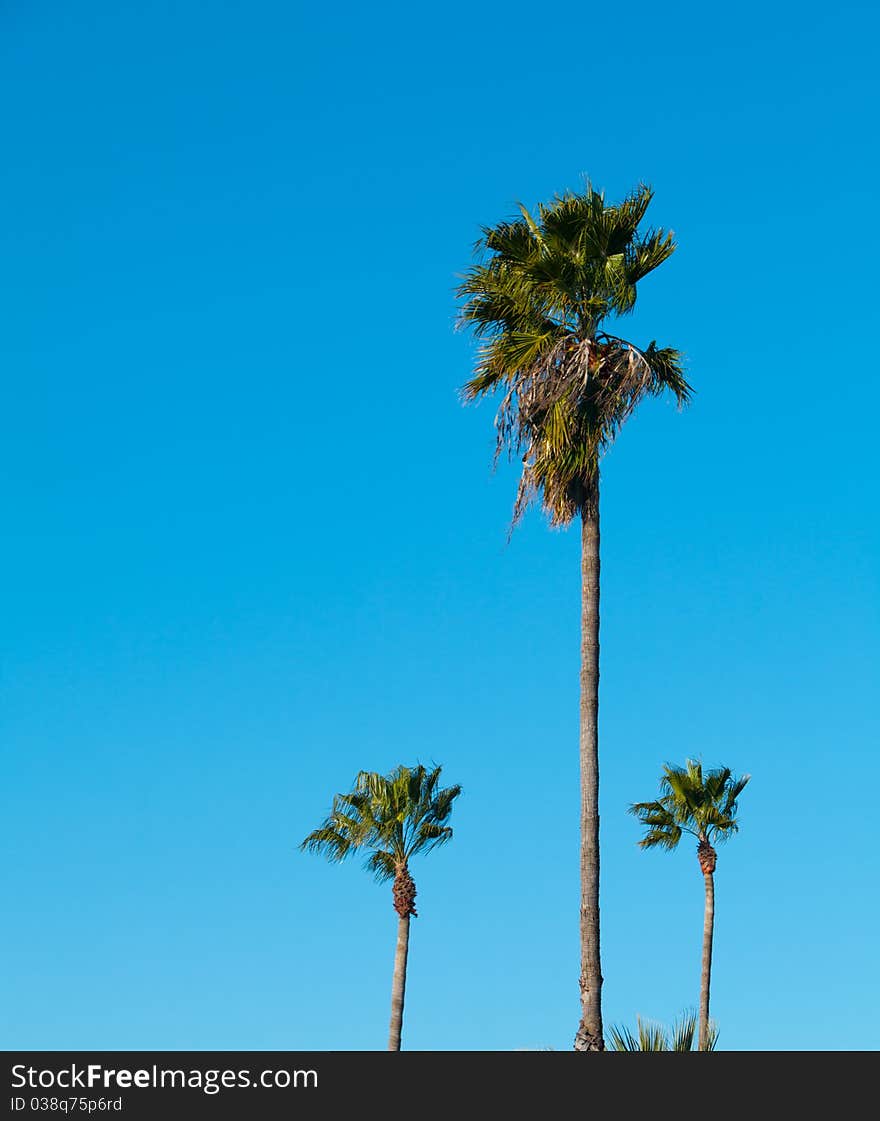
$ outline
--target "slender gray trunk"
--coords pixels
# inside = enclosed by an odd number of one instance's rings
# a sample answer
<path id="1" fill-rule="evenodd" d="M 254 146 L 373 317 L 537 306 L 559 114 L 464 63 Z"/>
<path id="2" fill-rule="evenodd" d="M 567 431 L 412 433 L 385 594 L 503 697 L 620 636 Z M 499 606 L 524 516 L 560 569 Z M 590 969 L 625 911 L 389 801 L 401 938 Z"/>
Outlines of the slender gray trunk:
<path id="1" fill-rule="evenodd" d="M 709 1004 L 714 922 L 714 872 L 704 872 L 705 894 L 705 904 L 701 977 L 698 1051 L 708 1051 L 709 1031 Z"/>
<path id="2" fill-rule="evenodd" d="M 599 695 L 599 633 L 600 537 L 597 475 L 593 494 L 582 515 L 582 550 L 581 563 L 582 585 L 580 706 L 581 846 L 580 866 L 581 880 L 580 934 L 581 950 L 580 986 L 582 1010 L 574 1045 L 575 1051 L 603 1051 L 604 1045 L 601 1005 L 602 980 L 600 958 L 599 903 L 598 709 Z"/>
<path id="3" fill-rule="evenodd" d="M 392 987 L 390 1028 L 388 1050 L 398 1052 L 401 1048 L 401 1040 L 406 979 L 410 916 L 408 914 L 399 918 Z"/>

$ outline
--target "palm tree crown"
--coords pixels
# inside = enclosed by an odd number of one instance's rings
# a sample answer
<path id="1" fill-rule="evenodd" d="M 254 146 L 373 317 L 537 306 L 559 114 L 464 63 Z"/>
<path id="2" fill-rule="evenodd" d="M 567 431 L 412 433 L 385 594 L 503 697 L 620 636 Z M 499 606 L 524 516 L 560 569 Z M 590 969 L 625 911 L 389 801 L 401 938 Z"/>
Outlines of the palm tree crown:
<path id="1" fill-rule="evenodd" d="M 466 273 L 459 288 L 461 325 L 469 325 L 483 341 L 473 376 L 461 391 L 468 402 L 503 389 L 505 393 L 497 418 L 497 448 L 522 453 L 523 469 L 514 511 L 514 523 L 538 494 L 553 525 L 565 525 L 594 502 L 599 456 L 642 398 L 670 390 L 682 406 L 693 392 L 684 377 L 680 352 L 651 343 L 643 349 L 601 328 L 606 318 L 630 313 L 636 303 L 637 283 L 674 253 L 673 234 L 663 231 L 637 232 L 654 192 L 644 184 L 617 205 L 611 205 L 587 182 L 584 192 L 559 195 L 532 214 L 522 205 L 520 218 L 485 227 L 476 248 L 485 256 Z"/>
<path id="2" fill-rule="evenodd" d="M 387 776 L 363 770 L 358 774 L 352 792 L 334 795 L 331 813 L 320 826 L 307 836 L 300 846 L 303 850 L 321 853 L 335 863 L 361 850 L 367 851 L 366 867 L 381 882 L 394 878 L 407 868 L 410 858 L 417 854 L 427 852 L 447 842 L 452 836 L 452 828 L 447 824 L 455 798 L 462 792 L 459 784 L 441 789 L 439 782 L 442 767 L 436 766 L 431 771 L 420 764 L 414 767 L 398 766 Z M 412 906 L 408 913 L 416 914 Z"/>
<path id="3" fill-rule="evenodd" d="M 660 784 L 661 797 L 657 801 L 632 804 L 628 810 L 646 826 L 646 834 L 638 843 L 643 848 L 661 847 L 670 850 L 676 849 L 683 833 L 689 833 L 708 845 L 729 839 L 739 828 L 736 818 L 738 798 L 750 779 L 749 774 L 736 779 L 726 766 L 704 772 L 700 761 L 688 760 L 683 768 L 666 764 Z"/>

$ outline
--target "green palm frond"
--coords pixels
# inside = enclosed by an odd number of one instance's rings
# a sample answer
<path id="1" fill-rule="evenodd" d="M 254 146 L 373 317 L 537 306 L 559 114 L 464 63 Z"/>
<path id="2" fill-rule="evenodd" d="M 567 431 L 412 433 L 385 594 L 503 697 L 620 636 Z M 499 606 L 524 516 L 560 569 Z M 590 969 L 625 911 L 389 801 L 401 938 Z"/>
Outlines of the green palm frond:
<path id="1" fill-rule="evenodd" d="M 642 803 L 635 803 L 628 808 L 628 812 L 637 817 L 646 828 L 645 835 L 639 843 L 640 847 L 645 848 L 661 847 L 671 850 L 677 846 L 682 836 L 682 829 L 675 817 L 661 801 Z"/>
<path id="2" fill-rule="evenodd" d="M 637 1023 L 639 1043 L 639 1050 L 652 1052 L 665 1051 L 669 1049 L 665 1031 L 661 1025 L 642 1020 L 639 1016 Z"/>
<path id="3" fill-rule="evenodd" d="M 683 1015 L 677 1023 L 673 1025 L 669 1050 L 680 1052 L 692 1052 L 697 1028 L 697 1015 L 693 1012 L 688 1012 Z"/>
<path id="4" fill-rule="evenodd" d="M 427 853 L 449 841 L 453 834 L 451 827 L 444 827 L 434 823 L 422 823 L 419 827 L 418 832 L 411 850 L 411 855 L 418 853 Z"/>
<path id="5" fill-rule="evenodd" d="M 676 825 L 668 827 L 652 827 L 647 830 L 644 837 L 639 841 L 639 846 L 646 849 L 657 847 L 664 848 L 671 851 L 677 847 L 682 835 L 682 829 Z"/>
<path id="6" fill-rule="evenodd" d="M 378 849 L 371 853 L 365 863 L 367 870 L 372 873 L 378 882 L 385 882 L 394 878 L 396 874 L 397 867 L 393 853 Z"/>
<path id="7" fill-rule="evenodd" d="M 697 1016 L 693 1011 L 685 1012 L 668 1030 L 664 1025 L 637 1016 L 637 1027 L 635 1036 L 625 1025 L 615 1025 L 609 1029 L 609 1050 L 620 1052 L 655 1051 L 693 1052 L 697 1031 Z M 709 1038 L 707 1050 L 715 1051 L 719 1034 L 716 1023 L 709 1021 Z"/>
<path id="8" fill-rule="evenodd" d="M 669 1041 L 666 1029 L 661 1025 L 644 1019 L 638 1015 L 635 1037 L 626 1026 L 615 1025 L 609 1029 L 610 1043 L 609 1050 L 621 1052 L 657 1052 L 670 1050 Z"/>
<path id="9" fill-rule="evenodd" d="M 638 1036 L 634 1036 L 628 1027 L 615 1023 L 613 1027 L 609 1028 L 609 1050 L 641 1050 Z"/>
<path id="10" fill-rule="evenodd" d="M 310 833 L 301 844 L 301 850 L 320 853 L 332 861 L 340 861 L 350 854 L 354 847 L 349 836 L 332 825 L 326 823 Z"/>
<path id="11" fill-rule="evenodd" d="M 697 1039 L 698 1018 L 696 1012 L 688 1011 L 673 1025 L 669 1050 L 682 1052 L 695 1050 L 695 1043 Z M 718 1025 L 711 1019 L 708 1023 L 708 1037 L 706 1051 L 716 1051 L 719 1034 Z"/>
<path id="12" fill-rule="evenodd" d="M 497 453 L 505 449 L 523 460 L 522 476 L 514 510 L 514 524 L 531 501 L 540 500 L 553 524 L 564 525 L 593 502 L 599 457 L 643 398 L 671 392 L 680 406 L 688 404 L 692 391 L 684 375 L 682 354 L 653 342 L 643 349 L 603 329 L 607 318 L 628 314 L 636 302 L 637 284 L 675 251 L 674 236 L 664 231 L 638 232 L 653 193 L 644 184 L 620 203 L 612 206 L 588 182 L 581 193 L 566 193 L 539 207 L 535 216 L 521 205 L 520 217 L 485 228 L 477 248 L 482 258 L 463 275 L 459 289 L 459 325 L 469 327 L 480 342 L 473 374 L 461 390 L 464 401 L 473 401 L 500 390 L 503 394 L 496 419 Z"/>
<path id="13" fill-rule="evenodd" d="M 627 262 L 628 268 L 628 281 L 633 286 L 646 275 L 658 267 L 670 257 L 675 249 L 675 242 L 671 234 L 662 231 L 658 231 L 650 234 L 633 247 Z"/>

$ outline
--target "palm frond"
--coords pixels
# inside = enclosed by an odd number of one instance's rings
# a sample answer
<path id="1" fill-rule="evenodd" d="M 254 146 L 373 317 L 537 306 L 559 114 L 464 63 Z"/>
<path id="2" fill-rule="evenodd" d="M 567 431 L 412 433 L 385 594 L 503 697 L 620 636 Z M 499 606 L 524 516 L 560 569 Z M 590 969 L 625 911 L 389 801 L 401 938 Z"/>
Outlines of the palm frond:
<path id="1" fill-rule="evenodd" d="M 378 849 L 371 853 L 365 863 L 366 869 L 373 874 L 377 882 L 387 882 L 395 877 L 398 866 L 393 853 Z"/>
<path id="2" fill-rule="evenodd" d="M 697 1028 L 697 1015 L 692 1010 L 682 1015 L 673 1026 L 670 1050 L 678 1052 L 692 1052 Z"/>
<path id="3" fill-rule="evenodd" d="M 658 396 L 665 390 L 672 392 L 680 408 L 689 404 L 694 391 L 684 376 L 683 357 L 680 352 L 672 348 L 660 348 L 653 339 L 643 353 L 644 357 L 652 372 L 652 385 L 651 392 L 653 396 Z"/>
<path id="4" fill-rule="evenodd" d="M 620 1052 L 635 1052 L 641 1050 L 637 1038 L 635 1038 L 627 1027 L 622 1025 L 614 1025 L 609 1028 L 609 1050 Z"/>
<path id="5" fill-rule="evenodd" d="M 352 839 L 328 822 L 312 831 L 300 844 L 300 850 L 323 854 L 332 862 L 340 861 L 350 854 L 354 849 Z"/>
<path id="6" fill-rule="evenodd" d="M 649 827 L 644 836 L 638 843 L 641 848 L 648 849 L 658 847 L 671 851 L 676 848 L 681 839 L 682 831 L 679 826 L 670 826 L 666 827 Z"/>
<path id="7" fill-rule="evenodd" d="M 627 261 L 628 282 L 634 286 L 640 280 L 667 260 L 677 248 L 672 234 L 662 230 L 653 232 L 633 246 Z"/>
<path id="8" fill-rule="evenodd" d="M 637 1027 L 635 1037 L 626 1026 L 616 1025 L 609 1029 L 610 1050 L 621 1052 L 658 1052 L 670 1050 L 666 1029 L 661 1025 L 637 1016 Z"/>
<path id="9" fill-rule="evenodd" d="M 635 1036 L 625 1025 L 614 1025 L 609 1030 L 609 1050 L 620 1052 L 660 1051 L 687 1052 L 693 1051 L 697 1033 L 697 1016 L 692 1010 L 683 1014 L 668 1030 L 664 1025 L 637 1016 L 637 1027 Z M 710 1021 L 709 1026 L 708 1051 L 716 1050 L 718 1036 L 718 1028 L 714 1021 Z"/>

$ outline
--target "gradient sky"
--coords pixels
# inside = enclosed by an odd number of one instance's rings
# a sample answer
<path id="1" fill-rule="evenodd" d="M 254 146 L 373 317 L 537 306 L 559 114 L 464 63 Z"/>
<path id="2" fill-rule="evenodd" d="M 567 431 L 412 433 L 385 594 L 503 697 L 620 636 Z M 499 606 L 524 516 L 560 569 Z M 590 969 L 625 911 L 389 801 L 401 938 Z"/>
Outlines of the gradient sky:
<path id="1" fill-rule="evenodd" d="M 606 6 L 491 3 L 304 5 L 275 2 L 7 2 L 0 4 L 3 177 L 0 186 L 0 485 L 2 489 L 0 728 L 3 756 L 2 1046 L 8 1049 L 384 1049 L 396 923 L 389 894 L 356 865 L 334 867 L 295 848 L 360 769 L 434 760 L 462 787 L 451 845 L 414 865 L 420 916 L 413 925 L 403 1046 L 423 1050 L 569 1049 L 578 1020 L 578 533 L 551 531 L 535 511 L 506 544 L 516 471 L 491 471 L 493 407 L 458 404 L 475 348 L 454 326 L 456 275 L 468 265 L 479 227 L 590 178 L 614 200 L 644 179 L 656 188 L 650 220 L 677 233 L 679 252 L 645 283 L 627 334 L 683 349 L 697 397 L 683 415 L 668 401 L 646 404 L 604 461 L 601 735 L 605 1022 L 671 1018 L 697 1003 L 704 890 L 694 852 L 641 853 L 627 803 L 653 797 L 662 764 L 694 755 L 754 776 L 741 801 L 742 832 L 719 853 L 713 1004 L 723 1050 L 875 1049 L 879 1047 L 875 791 L 880 777 L 877 692 L 880 604 L 876 418 L 880 401 L 872 326 L 877 280 L 877 11 L 848 3 Z"/>

